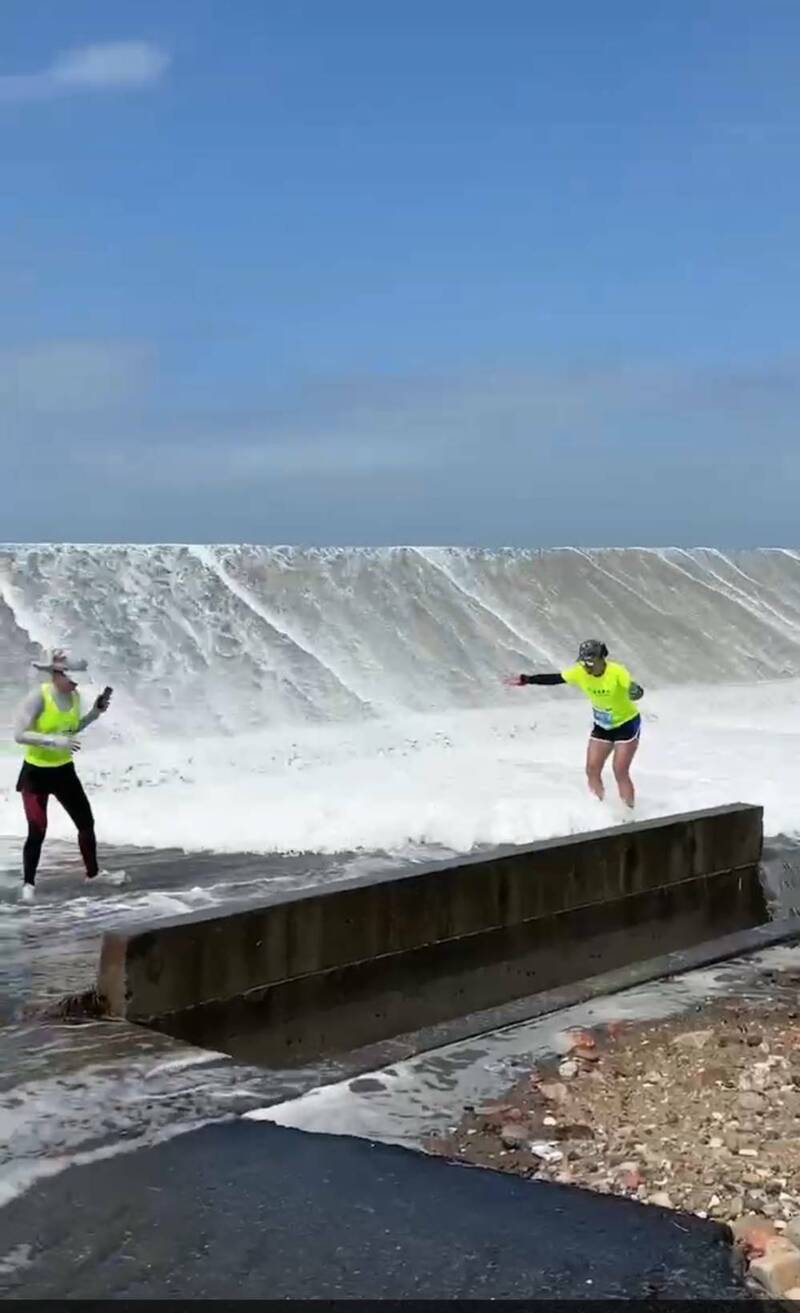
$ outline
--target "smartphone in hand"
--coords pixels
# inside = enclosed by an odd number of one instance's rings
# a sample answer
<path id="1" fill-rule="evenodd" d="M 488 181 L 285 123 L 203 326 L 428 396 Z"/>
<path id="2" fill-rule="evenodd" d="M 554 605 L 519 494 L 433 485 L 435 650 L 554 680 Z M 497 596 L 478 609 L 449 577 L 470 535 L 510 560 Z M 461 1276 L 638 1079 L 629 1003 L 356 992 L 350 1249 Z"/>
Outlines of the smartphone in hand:
<path id="1" fill-rule="evenodd" d="M 96 700 L 96 705 L 98 710 L 103 711 L 107 710 L 113 690 L 110 686 L 106 686 Z"/>

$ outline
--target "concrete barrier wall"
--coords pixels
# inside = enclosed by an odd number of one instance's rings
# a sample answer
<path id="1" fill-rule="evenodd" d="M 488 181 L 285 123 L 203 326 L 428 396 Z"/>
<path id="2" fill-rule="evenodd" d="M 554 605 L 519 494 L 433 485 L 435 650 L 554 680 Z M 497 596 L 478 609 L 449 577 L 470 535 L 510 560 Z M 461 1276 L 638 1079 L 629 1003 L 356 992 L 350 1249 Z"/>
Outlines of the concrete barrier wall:
<path id="1" fill-rule="evenodd" d="M 197 915 L 105 935 L 98 984 L 111 1013 L 244 1056 L 269 1061 L 305 1061 L 309 1056 L 355 1047 L 663 952 L 687 946 L 767 919 L 758 873 L 762 842 L 762 809 L 739 804 L 432 865 L 420 870 L 278 898 L 264 905 Z"/>

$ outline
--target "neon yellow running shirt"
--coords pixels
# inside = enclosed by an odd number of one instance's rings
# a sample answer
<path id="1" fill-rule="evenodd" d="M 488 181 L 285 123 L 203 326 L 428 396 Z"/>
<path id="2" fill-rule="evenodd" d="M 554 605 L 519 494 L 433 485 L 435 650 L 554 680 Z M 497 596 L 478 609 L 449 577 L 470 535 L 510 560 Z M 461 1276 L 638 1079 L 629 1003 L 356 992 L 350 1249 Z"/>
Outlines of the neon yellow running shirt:
<path id="1" fill-rule="evenodd" d="M 594 723 L 601 729 L 615 729 L 641 714 L 629 695 L 632 679 L 628 670 L 619 663 L 607 662 L 605 670 L 601 676 L 594 676 L 580 664 L 576 664 L 560 672 L 566 684 L 579 688 L 586 694 L 592 704 Z"/>
<path id="2" fill-rule="evenodd" d="M 81 714 L 80 696 L 76 691 L 72 694 L 70 708 L 63 711 L 56 701 L 52 683 L 46 683 L 41 686 L 42 710 L 33 726 L 35 732 L 48 735 L 75 735 L 80 728 Z M 58 767 L 71 763 L 73 759 L 71 752 L 37 745 L 27 747 L 24 760 L 29 764 L 39 767 Z"/>

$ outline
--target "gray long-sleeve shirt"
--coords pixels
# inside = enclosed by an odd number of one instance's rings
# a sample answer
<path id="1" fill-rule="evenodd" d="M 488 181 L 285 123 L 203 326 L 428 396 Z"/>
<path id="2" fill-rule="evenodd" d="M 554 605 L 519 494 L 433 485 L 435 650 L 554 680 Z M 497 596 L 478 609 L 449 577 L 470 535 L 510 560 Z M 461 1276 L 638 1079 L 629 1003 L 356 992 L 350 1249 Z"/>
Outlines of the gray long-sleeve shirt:
<path id="1" fill-rule="evenodd" d="M 14 721 L 14 737 L 16 742 L 21 745 L 48 747 L 59 747 L 60 743 L 54 743 L 53 739 L 60 739 L 64 736 L 43 734 L 35 731 L 34 727 L 44 708 L 44 700 L 40 686 L 31 692 L 20 706 Z M 73 694 L 59 693 L 53 686 L 53 695 L 56 705 L 64 712 L 71 710 Z M 91 710 L 81 717 L 78 728 L 74 733 L 79 733 L 96 720 L 101 713 L 94 703 Z"/>

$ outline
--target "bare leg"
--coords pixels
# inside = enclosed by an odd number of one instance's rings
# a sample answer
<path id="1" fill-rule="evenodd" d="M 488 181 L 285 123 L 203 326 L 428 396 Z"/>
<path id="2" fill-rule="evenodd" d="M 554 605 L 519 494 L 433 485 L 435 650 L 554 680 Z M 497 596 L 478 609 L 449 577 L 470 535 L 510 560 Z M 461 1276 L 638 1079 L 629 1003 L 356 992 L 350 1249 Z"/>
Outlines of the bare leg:
<path id="1" fill-rule="evenodd" d="M 602 779 L 602 771 L 614 747 L 613 743 L 601 740 L 590 738 L 587 750 L 586 765 L 586 774 L 589 787 L 593 794 L 602 801 L 605 795 L 604 785 Z"/>
<path id="2" fill-rule="evenodd" d="M 614 754 L 613 769 L 620 797 L 627 806 L 632 809 L 635 803 L 635 792 L 633 783 L 630 777 L 630 768 L 639 746 L 639 738 L 633 740 L 616 744 Z"/>

